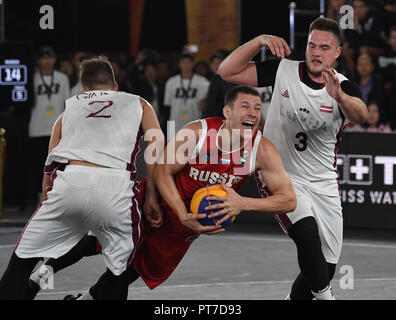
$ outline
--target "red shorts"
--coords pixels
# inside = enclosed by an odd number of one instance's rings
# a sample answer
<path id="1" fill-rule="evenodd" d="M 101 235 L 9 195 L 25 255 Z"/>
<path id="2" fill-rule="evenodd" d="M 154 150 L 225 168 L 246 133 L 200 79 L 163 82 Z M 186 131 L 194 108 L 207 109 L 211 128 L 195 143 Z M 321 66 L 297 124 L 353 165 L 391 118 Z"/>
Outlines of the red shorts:
<path id="1" fill-rule="evenodd" d="M 175 213 L 169 210 L 164 210 L 164 224 L 158 229 L 153 228 L 144 220 L 144 225 L 142 242 L 137 249 L 133 262 L 133 266 L 150 289 L 152 289 L 163 283 L 172 273 L 176 268 L 188 250 L 193 240 L 197 238 L 199 234 L 183 226 Z"/>
<path id="2" fill-rule="evenodd" d="M 142 217 L 142 235 L 134 256 L 132 263 L 134 268 L 150 289 L 153 289 L 164 282 L 172 273 L 176 268 L 188 250 L 191 244 L 199 235 L 199 234 L 183 226 L 180 221 L 175 212 L 170 209 L 163 206 L 164 219 L 163 224 L 159 229 L 152 228 L 146 220 Z M 139 200 L 140 208 L 142 209 L 144 201 L 146 183 L 146 179 L 138 182 L 141 197 Z M 98 252 L 101 252 L 100 244 L 98 242 Z"/>

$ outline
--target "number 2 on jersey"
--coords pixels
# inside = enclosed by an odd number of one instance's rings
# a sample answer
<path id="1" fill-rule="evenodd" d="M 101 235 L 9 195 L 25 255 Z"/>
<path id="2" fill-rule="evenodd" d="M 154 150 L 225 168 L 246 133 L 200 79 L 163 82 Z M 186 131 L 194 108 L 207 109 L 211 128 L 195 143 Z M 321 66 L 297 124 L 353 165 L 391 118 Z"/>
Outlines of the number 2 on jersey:
<path id="1" fill-rule="evenodd" d="M 107 105 L 106 105 L 98 111 L 90 114 L 85 118 L 93 117 L 102 118 L 111 118 L 111 115 L 100 115 L 101 112 L 107 108 L 113 105 L 113 101 L 92 101 L 88 104 L 91 105 L 95 103 L 107 103 Z"/>
<path id="2" fill-rule="evenodd" d="M 298 144 L 296 144 L 294 145 L 297 151 L 302 151 L 306 150 L 307 146 L 307 141 L 308 137 L 304 132 L 300 132 L 295 136 L 298 140 L 299 138 Z"/>

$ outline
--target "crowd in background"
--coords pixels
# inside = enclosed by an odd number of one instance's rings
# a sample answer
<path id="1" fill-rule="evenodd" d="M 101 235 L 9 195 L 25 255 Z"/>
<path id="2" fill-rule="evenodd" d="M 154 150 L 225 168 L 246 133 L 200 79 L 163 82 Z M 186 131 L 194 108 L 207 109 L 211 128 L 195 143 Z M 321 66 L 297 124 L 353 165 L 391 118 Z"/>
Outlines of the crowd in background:
<path id="1" fill-rule="evenodd" d="M 368 107 L 369 115 L 367 122 L 362 126 L 349 126 L 348 130 L 374 132 L 391 132 L 396 130 L 396 4 L 396 0 L 373 1 L 367 0 L 330 0 L 326 16 L 341 22 L 345 13 L 339 13 L 342 5 L 352 5 L 354 17 L 352 29 L 342 29 L 342 53 L 338 61 L 337 70 L 359 85 L 362 92 L 362 98 Z"/>
<path id="2" fill-rule="evenodd" d="M 213 54 L 208 61 L 197 61 L 195 51 L 189 51 L 192 45 L 186 45 L 180 53 L 158 52 L 151 49 L 143 49 L 133 59 L 127 53 L 107 54 L 112 65 L 119 90 L 139 95 L 152 105 L 158 117 L 161 126 L 168 139 L 185 124 L 203 117 L 222 116 L 225 93 L 234 85 L 223 80 L 217 73 L 218 67 L 230 52 L 220 49 Z M 327 16 L 339 21 L 343 18 L 340 12 L 341 5 L 350 4 L 354 10 L 354 22 L 353 29 L 342 29 L 342 53 L 337 61 L 336 69 L 360 86 L 363 100 L 367 104 L 369 113 L 367 122 L 362 125 L 349 124 L 345 131 L 351 131 L 396 133 L 396 0 L 386 0 L 381 4 L 367 0 L 329 0 Z M 28 132 L 29 140 L 30 167 L 26 189 L 26 199 L 36 199 L 36 194 L 40 192 L 42 165 L 45 160 L 53 123 L 63 110 L 65 99 L 81 92 L 82 88 L 79 78 L 79 65 L 85 59 L 98 54 L 97 52 L 87 52 L 79 51 L 69 54 L 55 53 L 51 47 L 43 46 L 37 53 L 37 64 L 34 77 L 35 102 L 32 108 Z M 263 126 L 272 95 L 272 87 L 258 88 L 263 100 L 263 122 L 259 125 Z M 268 53 L 267 59 L 274 58 Z"/>
<path id="3" fill-rule="evenodd" d="M 174 133 L 185 124 L 203 117 L 214 116 L 221 116 L 225 94 L 232 84 L 225 81 L 216 73 L 219 65 L 229 52 L 223 49 L 213 53 L 209 61 L 196 61 L 194 52 L 188 51 L 192 46 L 186 46 L 180 54 L 170 55 L 166 53 L 160 53 L 150 49 L 143 49 L 132 59 L 126 54 L 110 54 L 109 59 L 113 67 L 119 90 L 139 95 L 150 102 L 158 116 L 162 128 L 166 134 L 170 123 Z M 363 99 L 369 110 L 369 116 L 367 122 L 361 126 L 349 124 L 346 131 L 389 132 L 396 131 L 396 0 L 386 0 L 381 6 L 369 0 L 329 0 L 327 16 L 340 21 L 344 17 L 340 12 L 341 5 L 350 4 L 354 10 L 353 29 L 342 29 L 342 53 L 337 62 L 336 69 L 358 84 L 361 90 Z M 29 128 L 30 145 L 34 145 L 34 150 L 45 150 L 48 144 L 52 124 L 64 108 L 64 99 L 79 93 L 82 89 L 79 79 L 79 65 L 81 61 L 98 53 L 78 51 L 72 54 L 57 54 L 49 47 L 41 47 L 37 56 L 37 67 L 34 79 L 35 97 Z M 258 88 L 263 98 L 263 116 L 264 122 L 272 94 L 272 87 Z M 37 160 L 37 167 L 42 164 L 44 157 Z"/>
<path id="4" fill-rule="evenodd" d="M 378 1 L 362 0 L 329 0 L 328 5 L 327 16 L 340 21 L 343 15 L 340 11 L 341 5 L 350 4 L 354 10 L 354 24 L 353 29 L 342 29 L 342 53 L 338 61 L 336 69 L 358 84 L 362 92 L 363 99 L 369 108 L 369 117 L 367 123 L 362 126 L 349 125 L 346 131 L 391 132 L 396 131 L 396 0 L 385 0 L 380 5 Z M 183 109 L 179 107 L 172 113 L 171 99 L 166 97 L 166 84 L 174 75 L 184 73 L 183 80 L 193 74 L 201 77 L 200 95 L 201 99 L 197 103 L 198 112 L 191 117 L 185 116 L 186 121 L 193 121 L 198 116 L 221 116 L 225 92 L 233 85 L 224 81 L 217 73 L 217 69 L 222 60 L 227 56 L 228 52 L 224 50 L 215 51 L 209 61 L 194 61 L 194 52 L 183 51 L 184 58 L 189 58 L 191 63 L 186 63 L 181 59 L 164 55 L 153 50 L 142 49 L 133 60 L 126 53 L 109 57 L 114 69 L 116 79 L 120 90 L 140 95 L 152 104 L 165 132 L 168 120 L 175 120 L 175 114 L 183 113 Z M 59 56 L 56 62 L 56 69 L 65 74 L 69 80 L 70 92 L 71 96 L 81 91 L 81 86 L 78 80 L 78 67 L 80 62 L 93 54 L 86 52 L 75 52 L 75 54 Z M 272 93 L 271 88 L 265 88 L 261 90 L 264 101 L 263 116 L 265 116 Z M 187 95 L 188 85 L 181 82 L 180 85 Z M 189 96 L 185 101 L 193 97 Z M 175 91 L 175 95 L 180 94 Z"/>

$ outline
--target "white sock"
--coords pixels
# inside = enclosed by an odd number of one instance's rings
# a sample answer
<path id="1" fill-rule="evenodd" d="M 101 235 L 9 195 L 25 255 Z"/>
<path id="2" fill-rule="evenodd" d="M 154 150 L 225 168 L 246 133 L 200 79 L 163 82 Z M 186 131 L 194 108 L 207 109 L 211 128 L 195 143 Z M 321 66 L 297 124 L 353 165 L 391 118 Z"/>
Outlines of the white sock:
<path id="1" fill-rule="evenodd" d="M 87 291 L 83 293 L 81 297 L 77 298 L 77 300 L 94 300 L 94 299 L 89 292 L 89 290 L 87 290 Z"/>
<path id="2" fill-rule="evenodd" d="M 321 290 L 318 292 L 311 291 L 315 298 L 315 300 L 335 300 L 335 298 L 332 292 L 331 286 L 329 285 L 322 290 Z"/>

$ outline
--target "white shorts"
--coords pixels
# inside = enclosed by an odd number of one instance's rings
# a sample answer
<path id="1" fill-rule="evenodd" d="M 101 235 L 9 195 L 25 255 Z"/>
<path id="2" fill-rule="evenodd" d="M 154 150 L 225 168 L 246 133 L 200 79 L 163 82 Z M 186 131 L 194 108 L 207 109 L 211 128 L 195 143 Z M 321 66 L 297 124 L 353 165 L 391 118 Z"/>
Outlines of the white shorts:
<path id="1" fill-rule="evenodd" d="M 334 196 L 328 196 L 315 193 L 303 186 L 295 183 L 293 184 L 297 199 L 297 206 L 295 211 L 284 214 L 280 214 L 275 217 L 285 232 L 288 233 L 290 226 L 303 218 L 311 216 L 314 217 L 317 223 L 322 246 L 322 250 L 325 258 L 328 263 L 337 264 L 341 253 L 343 234 L 343 222 L 341 201 L 340 197 Z"/>
<path id="2" fill-rule="evenodd" d="M 121 274 L 132 260 L 135 250 L 141 235 L 140 223 L 141 219 L 140 206 L 135 195 L 139 192 L 134 182 L 130 180 L 130 172 L 124 170 L 73 165 L 69 165 L 62 171 L 56 171 L 52 190 L 48 192 L 48 198 L 43 201 L 26 226 L 20 237 L 15 249 L 16 255 L 21 258 L 43 257 L 48 258 L 57 258 L 63 255 L 76 245 L 81 238 L 90 230 L 96 235 L 100 243 L 105 264 L 115 275 Z"/>

